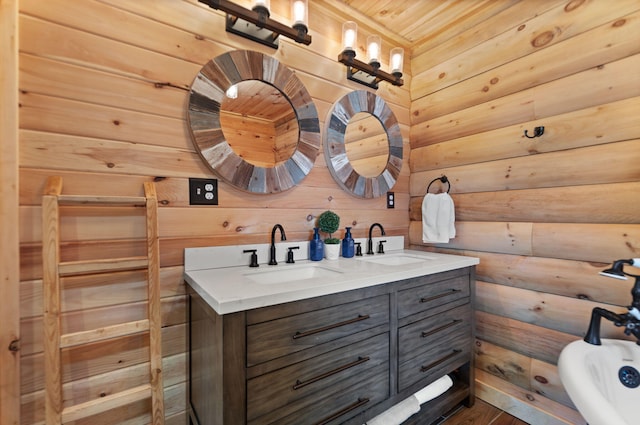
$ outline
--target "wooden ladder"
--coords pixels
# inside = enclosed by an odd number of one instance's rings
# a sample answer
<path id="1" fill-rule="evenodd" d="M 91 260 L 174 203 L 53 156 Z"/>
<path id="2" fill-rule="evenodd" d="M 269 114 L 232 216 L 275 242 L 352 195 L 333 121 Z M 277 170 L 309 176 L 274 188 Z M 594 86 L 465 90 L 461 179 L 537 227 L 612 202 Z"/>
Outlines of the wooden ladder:
<path id="1" fill-rule="evenodd" d="M 151 407 L 152 425 L 164 425 L 164 409 L 162 367 L 159 271 L 159 246 L 157 226 L 157 201 L 154 183 L 144 182 L 145 197 L 85 196 L 62 195 L 62 177 L 54 176 L 48 178 L 42 201 L 43 235 L 43 275 L 45 398 L 45 419 L 47 425 L 56 425 L 71 422 L 151 397 Z M 63 408 L 61 350 L 67 348 L 132 334 L 141 332 L 149 332 L 150 374 L 149 383 L 90 401 Z M 147 269 L 148 293 L 148 314 L 146 319 L 103 327 L 74 333 L 61 334 L 61 277 L 119 271 Z M 60 262 L 60 220 L 59 209 L 61 205 L 84 206 L 138 206 L 146 208 L 146 230 L 147 256 L 64 262 Z"/>

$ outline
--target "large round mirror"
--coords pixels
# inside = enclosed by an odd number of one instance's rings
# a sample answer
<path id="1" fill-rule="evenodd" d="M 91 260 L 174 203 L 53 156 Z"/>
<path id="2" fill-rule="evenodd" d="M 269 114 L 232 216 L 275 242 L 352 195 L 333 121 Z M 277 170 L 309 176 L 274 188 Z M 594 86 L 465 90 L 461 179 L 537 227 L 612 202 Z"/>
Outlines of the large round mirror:
<path id="1" fill-rule="evenodd" d="M 364 198 L 375 198 L 383 195 L 395 185 L 401 170 L 403 154 L 403 142 L 398 122 L 393 113 L 382 98 L 371 92 L 360 90 L 349 93 L 337 101 L 330 112 L 324 144 L 324 152 L 328 168 L 335 181 L 345 190 L 353 195 Z"/>
<path id="2" fill-rule="evenodd" d="M 219 56 L 208 62 L 197 75 L 191 87 L 187 116 L 192 138 L 199 154 L 213 171 L 225 181 L 237 188 L 248 192 L 263 194 L 280 192 L 295 187 L 311 170 L 320 148 L 320 131 L 317 110 L 304 86 L 294 73 L 274 58 L 252 51 L 232 51 Z M 238 89 L 235 100 L 228 92 L 231 87 Z M 275 99 L 279 100 L 277 104 L 269 104 Z"/>

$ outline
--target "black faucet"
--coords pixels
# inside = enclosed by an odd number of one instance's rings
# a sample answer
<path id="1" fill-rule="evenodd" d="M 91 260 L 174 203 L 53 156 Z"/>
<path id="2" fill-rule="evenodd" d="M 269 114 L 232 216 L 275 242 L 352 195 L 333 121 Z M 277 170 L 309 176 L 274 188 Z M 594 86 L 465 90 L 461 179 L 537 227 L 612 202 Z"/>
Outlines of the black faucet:
<path id="1" fill-rule="evenodd" d="M 385 235 L 385 231 L 383 227 L 380 223 L 375 223 L 370 226 L 368 238 L 368 242 L 367 255 L 373 255 L 374 253 L 373 249 L 372 232 L 375 226 L 379 227 L 381 231 L 381 235 L 383 236 Z"/>
<path id="2" fill-rule="evenodd" d="M 272 228 L 271 237 L 270 256 L 269 265 L 277 265 L 276 257 L 275 238 L 275 233 L 277 229 L 279 229 L 281 234 L 281 239 L 282 241 L 286 240 L 286 237 L 285 232 L 281 224 L 277 224 Z"/>
<path id="3" fill-rule="evenodd" d="M 627 336 L 633 334 L 637 340 L 637 344 L 640 345 L 640 275 L 633 275 L 622 270 L 624 264 L 629 264 L 638 267 L 640 266 L 640 259 L 632 259 L 628 260 L 619 260 L 614 263 L 613 268 L 604 271 L 599 274 L 620 279 L 626 279 L 625 275 L 630 276 L 635 278 L 635 282 L 631 291 L 632 299 L 632 303 L 627 312 L 618 314 L 599 307 L 595 307 L 592 312 L 589 328 L 584 338 L 585 342 L 595 345 L 601 345 L 600 334 L 600 322 L 603 317 L 612 322 L 617 327 L 624 327 L 624 332 Z"/>

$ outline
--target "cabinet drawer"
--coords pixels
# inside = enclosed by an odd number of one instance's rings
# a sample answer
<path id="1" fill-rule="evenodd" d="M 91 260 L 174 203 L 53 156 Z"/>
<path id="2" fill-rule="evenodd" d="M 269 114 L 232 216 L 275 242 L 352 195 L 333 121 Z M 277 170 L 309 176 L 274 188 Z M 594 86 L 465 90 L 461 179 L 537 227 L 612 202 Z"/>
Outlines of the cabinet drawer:
<path id="1" fill-rule="evenodd" d="M 389 307 L 388 294 L 348 303 L 248 326 L 247 331 L 247 366 L 253 366 L 283 356 L 310 348 L 320 344 L 340 338 L 381 325 L 389 323 Z"/>
<path id="2" fill-rule="evenodd" d="M 436 345 L 447 345 L 452 340 L 458 336 L 465 336 L 470 338 L 471 334 L 471 312 L 470 305 L 467 304 L 419 321 L 403 327 L 398 330 L 398 348 L 399 362 L 403 363 L 412 358 L 432 349 Z"/>
<path id="3" fill-rule="evenodd" d="M 401 391 L 421 380 L 425 379 L 434 380 L 469 361 L 471 358 L 470 335 L 458 334 L 446 343 L 440 343 L 430 350 L 399 364 L 398 390 Z"/>
<path id="4" fill-rule="evenodd" d="M 470 293 L 470 285 L 468 275 L 438 282 L 423 285 L 403 290 L 398 292 L 398 317 L 401 318 L 424 311 L 429 310 L 462 298 L 469 297 Z"/>
<path id="5" fill-rule="evenodd" d="M 359 342 L 249 380 L 247 384 L 247 417 L 250 424 L 288 423 L 282 419 L 290 415 L 295 420 L 291 423 L 316 423 L 321 418 L 327 418 L 339 412 L 343 420 L 350 414 L 356 414 L 361 407 L 365 408 L 386 397 L 389 390 L 389 333 L 385 333 Z M 366 386 L 362 385 L 363 380 L 370 383 Z M 352 398 L 354 402 L 346 402 Z M 306 416 L 310 420 L 303 420 Z"/>

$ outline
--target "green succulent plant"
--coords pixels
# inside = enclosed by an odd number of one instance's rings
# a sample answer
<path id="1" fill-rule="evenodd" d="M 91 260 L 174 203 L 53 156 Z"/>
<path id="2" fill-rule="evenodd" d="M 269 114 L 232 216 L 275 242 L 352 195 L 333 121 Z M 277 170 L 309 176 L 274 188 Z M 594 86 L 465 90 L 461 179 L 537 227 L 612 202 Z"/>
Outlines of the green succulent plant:
<path id="1" fill-rule="evenodd" d="M 317 227 L 324 233 L 328 234 L 330 236 L 324 240 L 325 244 L 339 244 L 341 239 L 332 237 L 332 234 L 338 230 L 340 222 L 340 217 L 334 212 L 327 210 L 319 215 L 317 219 Z"/>

